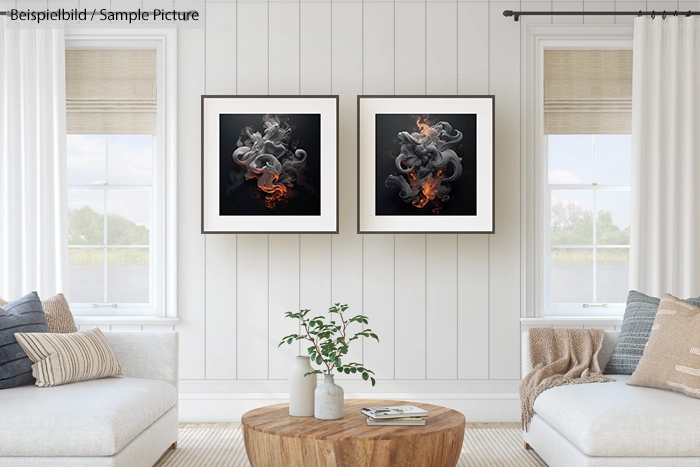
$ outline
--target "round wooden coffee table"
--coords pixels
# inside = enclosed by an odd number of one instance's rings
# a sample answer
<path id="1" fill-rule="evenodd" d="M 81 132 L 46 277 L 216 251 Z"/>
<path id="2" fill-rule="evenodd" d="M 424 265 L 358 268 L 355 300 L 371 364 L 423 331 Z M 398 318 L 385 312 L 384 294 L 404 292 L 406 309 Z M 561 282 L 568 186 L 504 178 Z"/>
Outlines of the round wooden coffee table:
<path id="1" fill-rule="evenodd" d="M 391 466 L 412 467 L 453 467 L 457 464 L 462 446 L 466 424 L 465 418 L 461 413 L 444 407 L 427 404 L 399 401 L 373 400 L 346 400 L 344 418 L 339 420 L 318 420 L 312 417 L 289 417 L 287 403 L 265 407 L 250 411 L 243 415 L 242 422 L 246 451 L 252 467 L 387 467 Z M 425 426 L 367 426 L 365 416 L 359 412 L 362 407 L 413 405 L 426 409 L 429 413 Z"/>

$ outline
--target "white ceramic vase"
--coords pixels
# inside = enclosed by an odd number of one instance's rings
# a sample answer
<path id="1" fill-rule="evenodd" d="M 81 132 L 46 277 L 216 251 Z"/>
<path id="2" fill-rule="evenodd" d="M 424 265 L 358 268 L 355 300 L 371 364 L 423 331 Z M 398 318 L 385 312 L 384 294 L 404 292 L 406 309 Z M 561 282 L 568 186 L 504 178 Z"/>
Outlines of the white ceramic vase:
<path id="1" fill-rule="evenodd" d="M 324 377 L 324 383 L 316 388 L 315 393 L 315 405 L 314 414 L 315 418 L 325 420 L 332 420 L 344 418 L 344 390 L 339 386 L 334 383 L 334 376 L 326 374 Z"/>
<path id="2" fill-rule="evenodd" d="M 295 364 L 289 375 L 290 385 L 289 416 L 308 417 L 314 416 L 314 391 L 317 385 L 317 379 L 316 375 L 303 376 L 306 374 L 313 371 L 310 361 L 310 357 L 306 356 L 297 356 Z"/>

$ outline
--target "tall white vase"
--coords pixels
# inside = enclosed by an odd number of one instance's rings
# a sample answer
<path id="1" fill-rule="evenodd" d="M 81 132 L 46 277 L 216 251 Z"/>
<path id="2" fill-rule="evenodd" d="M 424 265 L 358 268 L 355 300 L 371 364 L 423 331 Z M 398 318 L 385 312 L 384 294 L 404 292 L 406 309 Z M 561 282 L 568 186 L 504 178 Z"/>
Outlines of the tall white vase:
<path id="1" fill-rule="evenodd" d="M 306 356 L 297 356 L 295 364 L 289 375 L 290 385 L 289 416 L 308 417 L 314 416 L 314 391 L 317 385 L 317 379 L 316 375 L 310 375 L 305 378 L 304 374 L 314 371 L 310 363 L 310 357 Z"/>
<path id="2" fill-rule="evenodd" d="M 344 390 L 339 386 L 334 383 L 334 376 L 326 374 L 324 379 L 324 383 L 316 388 L 315 393 L 315 407 L 314 414 L 315 418 L 325 420 L 332 420 L 344 418 Z"/>

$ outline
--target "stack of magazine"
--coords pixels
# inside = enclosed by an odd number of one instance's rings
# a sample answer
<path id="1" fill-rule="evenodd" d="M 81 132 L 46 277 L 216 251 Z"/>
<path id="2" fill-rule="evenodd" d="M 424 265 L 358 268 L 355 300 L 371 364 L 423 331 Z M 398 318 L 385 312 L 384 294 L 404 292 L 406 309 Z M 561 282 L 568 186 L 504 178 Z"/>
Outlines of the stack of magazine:
<path id="1" fill-rule="evenodd" d="M 380 407 L 362 408 L 361 413 L 367 416 L 367 426 L 421 426 L 425 425 L 425 419 L 428 415 L 428 412 L 415 406 L 392 406 L 390 407 Z"/>

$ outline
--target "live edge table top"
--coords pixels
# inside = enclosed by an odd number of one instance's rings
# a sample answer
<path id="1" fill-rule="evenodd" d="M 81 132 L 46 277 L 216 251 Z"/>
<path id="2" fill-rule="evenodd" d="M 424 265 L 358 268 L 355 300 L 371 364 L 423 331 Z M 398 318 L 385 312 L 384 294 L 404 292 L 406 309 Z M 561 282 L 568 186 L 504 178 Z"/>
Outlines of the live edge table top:
<path id="1" fill-rule="evenodd" d="M 312 417 L 293 417 L 288 415 L 288 404 L 281 404 L 264 407 L 247 412 L 242 417 L 243 428 L 259 432 L 297 438 L 312 438 L 322 440 L 341 440 L 351 438 L 359 438 L 367 440 L 388 440 L 404 437 L 418 437 L 455 429 L 465 430 L 466 421 L 464 415 L 454 410 L 439 406 L 428 404 L 400 401 L 350 399 L 345 401 L 344 419 L 335 420 L 319 420 Z M 400 405 L 413 405 L 429 411 L 425 426 L 366 426 L 366 416 L 360 413 L 360 408 L 369 407 L 398 406 Z"/>

